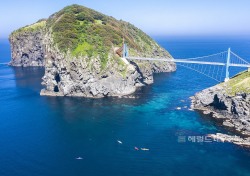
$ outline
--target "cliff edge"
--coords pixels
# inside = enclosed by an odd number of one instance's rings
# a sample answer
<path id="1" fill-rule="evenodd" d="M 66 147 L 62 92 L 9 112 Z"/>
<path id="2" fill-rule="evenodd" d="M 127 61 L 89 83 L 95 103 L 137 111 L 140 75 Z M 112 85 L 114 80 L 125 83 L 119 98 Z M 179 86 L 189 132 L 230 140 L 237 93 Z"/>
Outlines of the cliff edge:
<path id="1" fill-rule="evenodd" d="M 43 43 L 43 39 L 45 32 L 46 20 L 40 20 L 32 25 L 26 26 L 15 31 L 10 35 L 9 39 L 11 46 L 11 55 L 12 59 L 10 63 L 8 63 L 12 66 L 21 66 L 25 67 L 30 66 L 44 66 L 44 61 L 45 47 Z"/>

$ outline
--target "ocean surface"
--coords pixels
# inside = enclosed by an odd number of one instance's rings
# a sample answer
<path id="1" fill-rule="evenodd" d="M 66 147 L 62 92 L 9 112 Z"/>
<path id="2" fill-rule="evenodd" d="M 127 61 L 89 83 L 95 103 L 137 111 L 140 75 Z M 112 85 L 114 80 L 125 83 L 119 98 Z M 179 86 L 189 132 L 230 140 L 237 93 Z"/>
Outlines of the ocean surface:
<path id="1" fill-rule="evenodd" d="M 136 99 L 122 98 L 88 99 L 84 98 L 54 97 L 40 97 L 39 93 L 41 89 L 41 78 L 44 72 L 44 68 L 15 68 L 0 64 L 0 176 L 78 176 L 82 175 L 91 176 L 117 176 L 121 175 L 138 176 L 216 176 L 220 175 L 233 176 L 250 176 L 250 150 L 228 143 L 221 143 L 205 138 L 206 134 L 221 132 L 227 133 L 227 130 L 208 116 L 203 115 L 198 112 L 188 110 L 190 103 L 189 97 L 205 88 L 215 85 L 215 81 L 188 69 L 180 67 L 173 73 L 155 74 L 155 84 L 143 88 L 135 93 Z M 187 58 L 211 54 L 226 50 L 230 46 L 233 51 L 243 58 L 250 59 L 250 39 L 241 37 L 237 38 L 209 37 L 156 37 L 154 38 L 176 58 Z M 8 62 L 10 58 L 10 47 L 8 41 L 1 39 L 0 44 L 0 63 Z M 137 151 L 134 147 L 150 149 L 148 151 L 142 150 Z M 179 106 L 182 110 L 176 110 Z"/>

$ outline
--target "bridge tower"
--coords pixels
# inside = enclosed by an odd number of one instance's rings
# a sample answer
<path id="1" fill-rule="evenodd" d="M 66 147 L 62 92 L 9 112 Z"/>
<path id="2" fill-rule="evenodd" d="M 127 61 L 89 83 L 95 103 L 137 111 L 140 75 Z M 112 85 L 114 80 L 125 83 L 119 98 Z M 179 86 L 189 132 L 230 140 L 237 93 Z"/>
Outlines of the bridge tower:
<path id="1" fill-rule="evenodd" d="M 124 42 L 124 37 L 123 39 L 123 46 L 119 49 L 118 53 L 121 58 L 122 61 L 127 65 L 129 65 L 129 61 L 127 59 L 129 56 L 127 44 Z"/>
<path id="2" fill-rule="evenodd" d="M 124 41 L 123 48 L 123 58 L 125 58 L 129 57 L 128 47 L 126 43 Z"/>
<path id="3" fill-rule="evenodd" d="M 226 69 L 226 73 L 225 82 L 229 81 L 229 73 L 230 59 L 231 54 L 231 50 L 229 47 L 228 52 L 227 58 Z"/>

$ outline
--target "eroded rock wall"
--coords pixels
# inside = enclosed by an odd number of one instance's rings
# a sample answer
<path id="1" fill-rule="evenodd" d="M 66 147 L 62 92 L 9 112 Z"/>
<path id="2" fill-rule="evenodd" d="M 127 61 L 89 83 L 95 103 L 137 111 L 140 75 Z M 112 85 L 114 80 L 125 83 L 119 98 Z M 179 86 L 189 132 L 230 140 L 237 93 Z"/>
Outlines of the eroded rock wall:
<path id="1" fill-rule="evenodd" d="M 74 96 L 98 98 L 109 96 L 121 96 L 130 94 L 136 91 L 137 87 L 153 83 L 153 72 L 168 72 L 176 70 L 174 63 L 167 63 L 156 66 L 148 62 L 140 63 L 140 67 L 135 63 L 126 65 L 126 64 L 119 65 L 117 61 L 111 58 L 113 56 L 111 52 L 105 69 L 102 68 L 100 58 L 96 57 L 90 58 L 85 57 L 79 58 L 72 58 L 72 55 L 68 54 L 66 55 L 61 53 L 58 48 L 52 45 L 52 38 L 48 36 L 45 36 L 46 54 L 45 73 L 42 84 L 46 87 L 41 91 L 41 95 L 54 96 Z"/>
<path id="2" fill-rule="evenodd" d="M 12 59 L 10 63 L 11 66 L 21 66 L 25 67 L 30 66 L 44 66 L 44 54 L 45 56 L 43 40 L 44 34 L 42 30 L 37 30 L 39 31 L 29 32 L 21 32 L 15 35 L 11 35 L 9 39 L 11 46 L 11 53 Z"/>
<path id="3" fill-rule="evenodd" d="M 213 87 L 212 88 L 206 89 L 198 93 L 193 97 L 191 98 L 192 100 L 192 105 L 194 109 L 198 109 L 206 112 L 207 113 L 212 113 L 213 117 L 218 119 L 222 119 L 223 120 L 223 124 L 224 126 L 232 128 L 244 135 L 250 135 L 250 94 L 240 93 L 234 96 L 228 96 L 225 91 L 225 88 L 219 85 Z"/>

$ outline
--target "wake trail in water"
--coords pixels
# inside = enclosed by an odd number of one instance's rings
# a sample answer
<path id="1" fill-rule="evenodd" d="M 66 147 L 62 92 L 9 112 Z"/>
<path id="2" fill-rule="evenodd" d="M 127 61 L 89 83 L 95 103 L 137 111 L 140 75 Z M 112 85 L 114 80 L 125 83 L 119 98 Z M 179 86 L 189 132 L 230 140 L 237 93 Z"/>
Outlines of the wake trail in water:
<path id="1" fill-rule="evenodd" d="M 0 65 L 8 65 L 8 62 L 4 63 L 0 63 Z"/>

